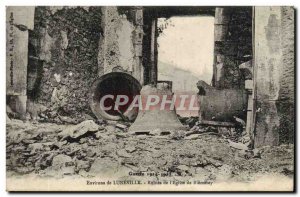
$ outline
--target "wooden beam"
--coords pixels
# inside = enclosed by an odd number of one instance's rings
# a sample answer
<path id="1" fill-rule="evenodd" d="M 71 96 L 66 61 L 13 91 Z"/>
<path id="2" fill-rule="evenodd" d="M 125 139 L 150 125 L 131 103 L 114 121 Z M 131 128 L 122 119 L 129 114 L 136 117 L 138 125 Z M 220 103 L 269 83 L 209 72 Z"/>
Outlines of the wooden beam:
<path id="1" fill-rule="evenodd" d="M 214 126 L 225 127 L 235 127 L 235 124 L 230 122 L 213 121 L 206 120 L 201 120 L 199 121 L 200 125 Z"/>

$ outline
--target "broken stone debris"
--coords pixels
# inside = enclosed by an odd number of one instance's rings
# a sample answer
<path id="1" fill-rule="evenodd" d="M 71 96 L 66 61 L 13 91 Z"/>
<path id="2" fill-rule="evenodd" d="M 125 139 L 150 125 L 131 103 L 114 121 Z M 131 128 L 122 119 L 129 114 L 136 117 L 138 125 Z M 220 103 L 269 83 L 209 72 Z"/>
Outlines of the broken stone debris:
<path id="1" fill-rule="evenodd" d="M 56 171 L 61 174 L 67 175 L 74 174 L 75 167 L 75 163 L 70 156 L 65 155 L 61 154 L 56 156 L 55 156 L 52 161 L 52 169 Z"/>
<path id="2" fill-rule="evenodd" d="M 64 140 L 68 138 L 75 139 L 77 139 L 82 137 L 85 135 L 91 134 L 91 135 L 95 133 L 99 130 L 103 130 L 104 128 L 98 125 L 92 120 L 87 120 L 77 125 L 71 126 L 67 128 L 60 133 L 58 135 L 62 137 L 62 140 Z"/>
<path id="3" fill-rule="evenodd" d="M 59 177 L 74 176 L 91 177 L 99 175 L 108 177 L 120 175 L 127 177 L 129 172 L 155 172 L 176 174 L 178 180 L 188 179 L 209 180 L 226 180 L 238 177 L 242 179 L 242 173 L 247 172 L 256 173 L 260 170 L 272 172 L 277 171 L 287 174 L 293 170 L 293 147 L 277 148 L 269 147 L 251 150 L 244 143 L 232 141 L 224 135 L 220 135 L 214 131 L 219 129 L 212 128 L 208 129 L 203 127 L 200 131 L 179 131 L 167 136 L 151 135 L 140 135 L 128 134 L 126 130 L 118 131 L 115 123 L 97 125 L 93 120 L 87 120 L 75 125 L 58 125 L 51 123 L 41 123 L 37 126 L 29 123 L 24 124 L 12 118 L 12 123 L 7 125 L 7 168 L 9 172 L 20 174 L 36 174 L 40 176 L 48 176 Z M 274 158 L 275 153 L 277 158 L 284 158 L 279 166 L 269 158 Z M 48 128 L 43 132 L 37 134 L 39 128 Z M 260 166 L 258 170 L 252 168 L 253 163 Z M 61 140 L 67 137 L 80 140 Z M 98 138 L 93 135 L 97 134 Z"/>
<path id="4" fill-rule="evenodd" d="M 117 122 L 116 127 L 124 130 L 128 128 L 127 125 L 122 124 L 118 123 Z"/>

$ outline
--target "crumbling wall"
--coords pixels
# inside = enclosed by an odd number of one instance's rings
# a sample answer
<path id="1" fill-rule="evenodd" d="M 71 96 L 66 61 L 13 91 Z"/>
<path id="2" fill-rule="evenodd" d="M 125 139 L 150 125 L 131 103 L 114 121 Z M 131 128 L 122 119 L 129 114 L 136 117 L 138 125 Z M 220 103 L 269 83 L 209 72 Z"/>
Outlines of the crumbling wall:
<path id="1" fill-rule="evenodd" d="M 282 25 L 282 41 L 281 39 L 282 47 L 283 67 L 281 80 L 281 84 L 280 99 L 284 100 L 286 99 L 294 103 L 294 94 L 295 86 L 294 79 L 295 71 L 294 66 L 295 68 L 294 61 L 294 41 L 295 43 L 294 36 L 294 18 L 295 16 L 293 7 L 282 7 L 281 10 L 282 17 L 281 21 Z"/>
<path id="2" fill-rule="evenodd" d="M 293 143 L 294 139 L 294 134 L 295 124 L 294 126 L 295 118 L 295 85 L 295 64 L 294 53 L 295 55 L 294 46 L 294 28 L 295 30 L 294 23 L 294 11 L 293 7 L 281 7 L 281 16 L 282 14 L 281 21 L 282 37 L 281 41 L 282 51 L 282 74 L 280 80 L 280 85 L 279 98 L 277 104 L 277 106 L 280 118 L 280 128 L 279 126 L 280 143 Z"/>
<path id="3" fill-rule="evenodd" d="M 239 69 L 239 65 L 244 62 L 249 61 L 252 57 L 252 7 L 227 7 L 221 8 L 217 7 L 215 14 L 215 60 L 214 67 L 213 86 L 214 86 L 220 89 L 235 88 L 244 88 L 244 77 Z"/>
<path id="4" fill-rule="evenodd" d="M 143 79 L 142 74 L 142 50 L 143 28 L 143 11 L 141 7 L 120 7 L 113 6 L 109 7 L 102 7 L 103 19 L 101 25 L 103 32 L 103 39 L 100 39 L 99 45 L 98 62 L 101 67 L 99 70 L 99 75 L 117 71 L 125 72 L 134 76 L 138 81 L 142 82 Z"/>
<path id="5" fill-rule="evenodd" d="M 256 101 L 256 122 L 255 129 L 256 133 L 255 142 L 255 146 L 272 145 L 277 145 L 281 143 L 286 143 L 293 142 L 294 132 L 294 45 L 294 9 L 291 7 L 256 7 L 255 14 L 255 75 L 254 77 L 256 85 L 257 100 Z"/>
<path id="6" fill-rule="evenodd" d="M 88 95 L 93 82 L 98 76 L 98 64 L 97 59 L 99 39 L 102 33 L 101 24 L 101 7 L 36 7 L 35 17 L 34 21 L 35 29 L 30 33 L 29 40 L 29 53 L 31 62 L 28 69 L 30 77 L 28 79 L 31 86 L 27 87 L 30 92 L 31 100 L 45 105 L 54 110 L 59 110 L 63 115 L 80 116 L 82 112 L 89 112 Z"/>

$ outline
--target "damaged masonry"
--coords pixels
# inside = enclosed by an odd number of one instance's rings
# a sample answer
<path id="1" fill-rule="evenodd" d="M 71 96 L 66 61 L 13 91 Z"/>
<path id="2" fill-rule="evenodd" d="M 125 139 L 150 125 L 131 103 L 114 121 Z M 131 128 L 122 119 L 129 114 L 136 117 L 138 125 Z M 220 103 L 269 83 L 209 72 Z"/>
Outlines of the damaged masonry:
<path id="1" fill-rule="evenodd" d="M 6 87 L 6 160 L 8 184 L 8 190 L 23 190 L 31 186 L 21 185 L 15 188 L 14 178 L 55 178 L 54 180 L 66 178 L 83 178 L 87 179 L 101 177 L 113 178 L 116 183 L 137 182 L 154 184 L 166 181 L 177 184 L 187 181 L 210 184 L 228 182 L 250 183 L 271 175 L 286 182 L 283 189 L 292 190 L 294 177 L 294 135 L 295 131 L 294 68 L 294 7 L 139 7 L 51 6 L 21 7 L 11 6 L 6 9 L 7 38 L 6 47 Z M 213 30 L 211 76 L 208 82 L 206 78 L 209 72 L 203 67 L 205 77 L 192 75 L 195 67 L 188 71 L 179 66 L 171 65 L 160 61 L 164 54 L 160 51 L 164 43 L 159 38 L 168 35 L 166 31 L 176 25 L 174 17 L 191 18 L 196 16 L 210 18 Z M 198 51 L 190 51 L 197 56 Z"/>

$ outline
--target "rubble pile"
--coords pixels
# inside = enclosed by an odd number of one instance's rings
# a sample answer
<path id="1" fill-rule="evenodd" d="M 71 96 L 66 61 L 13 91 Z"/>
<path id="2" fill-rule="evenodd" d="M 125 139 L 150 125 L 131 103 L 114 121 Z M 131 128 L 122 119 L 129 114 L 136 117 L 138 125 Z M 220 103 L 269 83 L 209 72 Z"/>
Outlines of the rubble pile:
<path id="1" fill-rule="evenodd" d="M 254 174 L 276 172 L 289 176 L 293 175 L 293 146 L 266 147 L 256 150 L 251 150 L 244 144 L 231 141 L 217 129 L 209 127 L 197 130 L 181 131 L 174 132 L 169 135 L 159 135 L 154 133 L 137 135 L 127 133 L 129 124 L 122 122 L 107 122 L 97 123 L 92 120 L 86 120 L 78 124 L 60 125 L 49 123 L 34 123 L 11 119 L 7 124 L 7 170 L 9 175 L 34 175 L 42 177 L 56 177 L 60 178 L 69 176 L 90 177 L 106 177 L 110 176 L 121 179 L 128 179 L 130 173 L 148 173 L 172 175 L 163 177 L 158 175 L 151 177 L 155 180 L 164 179 L 186 180 L 191 179 L 206 181 L 219 181 L 233 179 L 248 181 L 254 178 Z"/>

